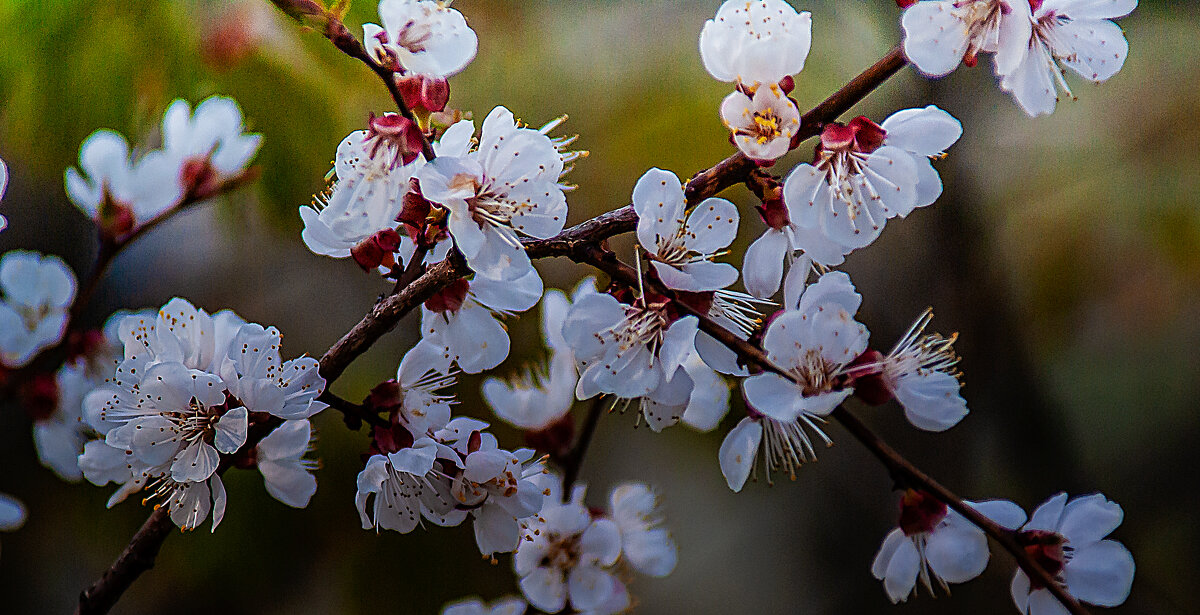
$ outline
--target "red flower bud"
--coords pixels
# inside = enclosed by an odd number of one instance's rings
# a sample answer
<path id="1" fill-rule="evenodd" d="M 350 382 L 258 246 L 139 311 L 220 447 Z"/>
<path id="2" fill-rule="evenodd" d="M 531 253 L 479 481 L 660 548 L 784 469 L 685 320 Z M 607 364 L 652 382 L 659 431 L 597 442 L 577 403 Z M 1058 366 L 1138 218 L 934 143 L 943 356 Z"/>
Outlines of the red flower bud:
<path id="1" fill-rule="evenodd" d="M 444 111 L 450 95 L 450 88 L 446 79 L 427 75 L 411 74 L 403 76 L 396 75 L 396 84 L 405 104 L 415 112 L 419 111 L 427 113 Z"/>

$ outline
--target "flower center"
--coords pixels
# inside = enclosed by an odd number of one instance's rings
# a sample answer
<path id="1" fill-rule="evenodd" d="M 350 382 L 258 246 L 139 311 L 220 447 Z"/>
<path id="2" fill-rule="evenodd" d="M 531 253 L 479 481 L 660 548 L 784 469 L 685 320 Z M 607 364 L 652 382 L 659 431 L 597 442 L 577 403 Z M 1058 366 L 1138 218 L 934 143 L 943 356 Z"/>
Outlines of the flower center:
<path id="1" fill-rule="evenodd" d="M 964 56 L 964 60 L 970 67 L 975 65 L 979 51 L 987 51 L 996 49 L 998 43 L 1000 24 L 1002 16 L 1012 11 L 1005 2 L 998 0 L 968 0 L 955 3 L 955 15 L 966 25 L 968 32 L 968 48 Z"/>
<path id="2" fill-rule="evenodd" d="M 782 121 L 774 109 L 768 109 L 756 111 L 751 124 L 747 127 L 737 129 L 736 133 L 740 136 L 752 136 L 759 145 L 763 145 L 777 138 L 782 135 L 781 125 Z"/>
<path id="3" fill-rule="evenodd" d="M 578 563 L 581 555 L 580 536 L 575 534 L 564 536 L 552 531 L 547 533 L 546 539 L 548 543 L 548 548 L 540 563 L 540 567 L 547 568 L 557 568 L 565 572 L 574 568 Z"/>

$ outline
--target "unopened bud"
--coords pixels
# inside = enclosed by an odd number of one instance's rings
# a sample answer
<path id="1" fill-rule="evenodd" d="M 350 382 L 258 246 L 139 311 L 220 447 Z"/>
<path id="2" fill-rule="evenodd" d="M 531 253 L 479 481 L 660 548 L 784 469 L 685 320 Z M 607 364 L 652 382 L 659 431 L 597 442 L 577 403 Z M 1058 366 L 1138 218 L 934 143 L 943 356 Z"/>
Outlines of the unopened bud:
<path id="1" fill-rule="evenodd" d="M 365 271 L 370 271 L 382 265 L 390 266 L 395 260 L 391 256 L 399 250 L 400 238 L 398 231 L 389 228 L 381 230 L 360 242 L 351 249 L 351 254 L 357 264 Z"/>
<path id="2" fill-rule="evenodd" d="M 397 75 L 395 79 L 397 87 L 405 104 L 414 112 L 431 113 L 444 111 L 451 92 L 446 78 L 419 74 L 411 74 L 402 76 Z"/>

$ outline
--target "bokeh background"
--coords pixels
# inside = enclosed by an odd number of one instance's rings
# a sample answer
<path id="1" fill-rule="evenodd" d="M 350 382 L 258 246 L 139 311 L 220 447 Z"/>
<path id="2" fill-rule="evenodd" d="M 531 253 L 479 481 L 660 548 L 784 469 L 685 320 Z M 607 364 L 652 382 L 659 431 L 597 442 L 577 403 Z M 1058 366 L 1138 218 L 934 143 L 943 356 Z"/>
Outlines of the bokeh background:
<path id="1" fill-rule="evenodd" d="M 1198 602 L 1200 422 L 1200 178 L 1200 10 L 1193 2 L 1146 1 L 1122 23 L 1133 50 L 1123 71 L 1102 87 L 1069 77 L 1078 97 L 1048 118 L 1030 120 L 995 85 L 988 62 L 930 82 L 906 69 L 855 110 L 880 120 L 897 109 L 936 103 L 963 120 L 965 135 L 939 167 L 947 188 L 939 203 L 893 223 L 872 247 L 849 256 L 846 266 L 866 300 L 860 317 L 885 349 L 928 304 L 937 308 L 936 330 L 959 332 L 970 417 L 945 435 L 912 430 L 895 406 L 855 409 L 893 444 L 965 497 L 1008 497 L 1030 509 L 1056 491 L 1104 493 L 1124 506 L 1127 519 L 1114 535 L 1132 550 L 1139 566 L 1131 597 L 1116 613 L 1195 613 Z M 262 181 L 220 202 L 191 210 L 138 242 L 118 259 L 86 315 L 95 324 L 117 307 L 157 307 L 176 294 L 212 311 L 229 307 L 251 321 L 274 324 L 286 333 L 285 356 L 321 355 L 388 287 L 348 262 L 314 256 L 300 242 L 298 209 L 320 187 L 339 139 L 391 104 L 375 77 L 313 33 L 304 33 L 264 1 L 4 1 L 0 12 L 0 154 L 11 170 L 0 249 L 27 248 L 61 255 L 83 276 L 96 248 L 88 221 L 65 199 L 62 176 L 94 129 L 109 127 L 153 145 L 162 111 L 177 96 L 196 102 L 215 93 L 236 97 L 252 130 L 263 133 Z M 925 595 L 893 608 L 868 568 L 882 537 L 896 523 L 888 475 L 837 425 L 828 430 L 837 444 L 790 481 L 750 484 L 740 495 L 729 492 L 717 467 L 716 448 L 741 411 L 735 408 L 716 433 L 699 434 L 681 426 L 653 435 L 630 414 L 605 416 L 582 473 L 597 504 L 617 481 L 646 480 L 661 492 L 681 558 L 670 578 L 632 580 L 639 613 L 1008 613 L 1012 558 L 998 552 L 985 576 L 935 600 Z M 535 125 L 565 112 L 590 155 L 572 174 L 571 224 L 624 204 L 639 174 L 654 165 L 688 176 L 732 153 L 716 110 L 728 88 L 703 72 L 696 36 L 719 2 L 458 0 L 480 39 L 479 57 L 453 82 L 452 104 L 481 116 L 500 103 Z M 256 472 L 229 473 L 229 510 L 219 530 L 171 536 L 155 566 L 118 604 L 115 613 L 434 613 L 446 601 L 473 593 L 490 599 L 516 590 L 508 558 L 493 566 L 479 558 L 469 527 L 377 535 L 360 529 L 352 498 L 367 436 L 347 429 L 332 411 L 319 417 L 320 488 L 307 510 L 292 510 L 267 496 Z M 148 513 L 132 500 L 106 511 L 110 489 L 64 483 L 36 462 L 28 417 L 10 404 L 0 411 L 0 491 L 22 498 L 31 513 L 23 529 L 0 537 L 0 612 L 61 614 L 113 559 Z M 891 0 L 813 2 L 813 50 L 794 94 L 804 109 L 819 101 L 899 41 L 898 10 Z M 354 400 L 391 375 L 416 334 L 411 318 L 354 364 L 333 390 Z M 499 372 L 512 372 L 539 355 L 536 311 L 510 323 L 515 351 Z M 562 259 L 538 263 L 548 287 L 572 287 L 587 271 Z M 725 195 L 745 207 L 737 255 L 763 228 L 740 187 Z M 458 412 L 494 420 L 478 396 L 478 378 L 463 378 Z M 346 22 L 376 21 L 374 2 L 358 0 Z M 519 446 L 519 433 L 497 426 L 502 445 Z M 782 174 L 806 154 L 807 145 L 775 167 Z"/>

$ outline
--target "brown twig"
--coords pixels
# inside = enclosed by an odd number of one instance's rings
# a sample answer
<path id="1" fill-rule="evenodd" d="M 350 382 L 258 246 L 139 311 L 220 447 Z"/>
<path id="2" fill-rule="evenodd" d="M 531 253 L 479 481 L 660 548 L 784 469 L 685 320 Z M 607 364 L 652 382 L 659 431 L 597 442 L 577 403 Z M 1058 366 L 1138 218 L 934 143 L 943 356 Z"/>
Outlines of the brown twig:
<path id="1" fill-rule="evenodd" d="M 923 472 L 884 442 L 843 406 L 831 413 L 852 435 L 878 458 L 896 478 L 931 493 L 994 539 L 1015 558 L 1021 569 L 1048 589 L 1074 615 L 1087 615 L 1088 611 L 1050 574 L 1015 541 L 1013 532 L 997 524 L 967 504 L 958 496 Z M 712 320 L 707 313 L 701 312 L 684 302 L 675 302 L 682 310 L 698 318 L 700 329 L 736 353 L 742 361 L 779 375 L 799 385 L 804 386 L 795 375 L 779 367 L 759 348 Z M 639 276 L 636 270 L 618 260 L 615 255 L 594 245 L 580 247 L 572 257 L 579 262 L 591 265 L 603 271 L 616 281 L 631 288 L 638 288 Z M 655 291 L 674 298 L 674 292 L 652 279 L 645 279 L 641 281 L 655 286 Z"/>
<path id="2" fill-rule="evenodd" d="M 597 396 L 590 407 L 582 427 L 572 448 L 562 460 L 563 481 L 562 498 L 564 502 L 569 501 L 571 490 L 579 475 L 580 470 L 601 415 L 605 401 L 603 396 Z"/>
<path id="3" fill-rule="evenodd" d="M 326 390 L 317 399 L 346 416 L 348 420 L 355 420 L 355 429 L 361 422 L 380 427 L 389 427 L 389 422 L 365 406 L 348 401 Z"/>
<path id="4" fill-rule="evenodd" d="M 383 81 L 394 101 L 401 115 L 411 121 L 417 124 L 417 119 L 405 102 L 398 88 L 395 78 L 395 73 L 390 69 L 381 65 L 373 59 L 361 42 L 349 31 L 341 20 L 330 16 L 325 29 L 324 34 L 337 48 L 347 55 L 363 62 Z M 436 156 L 432 144 L 422 130 L 420 134 L 423 157 L 427 160 L 433 160 Z"/>
<path id="5" fill-rule="evenodd" d="M 154 511 L 139 529 L 113 564 L 104 573 L 101 578 L 81 593 L 75 615 L 85 615 L 107 613 L 125 591 L 140 574 L 152 568 L 162 543 L 175 527 L 174 523 L 170 520 L 168 508 L 164 506 Z"/>

